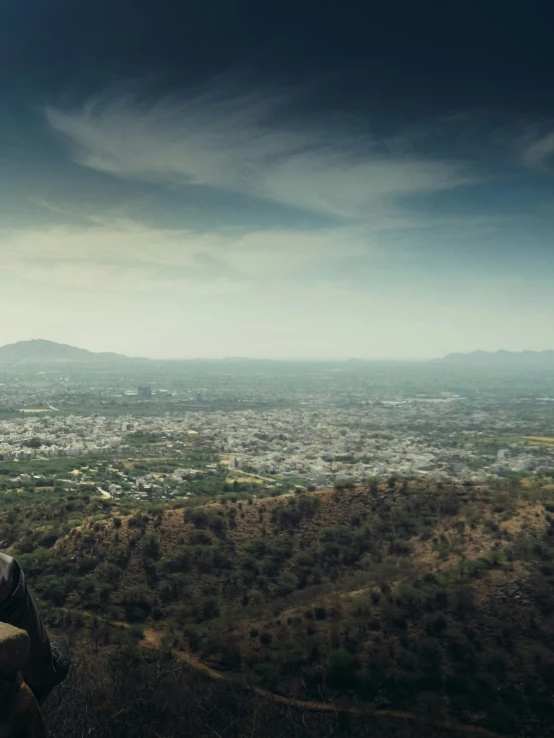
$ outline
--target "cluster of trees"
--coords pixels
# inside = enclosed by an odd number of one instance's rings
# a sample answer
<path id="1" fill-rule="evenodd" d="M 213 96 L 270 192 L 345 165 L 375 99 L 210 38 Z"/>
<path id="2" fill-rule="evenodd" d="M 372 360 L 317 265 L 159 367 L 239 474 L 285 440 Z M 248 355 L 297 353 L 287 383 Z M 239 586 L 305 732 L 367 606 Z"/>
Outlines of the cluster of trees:
<path id="1" fill-rule="evenodd" d="M 311 710 L 301 705 L 282 704 L 246 689 L 238 682 L 213 681 L 166 654 L 140 651 L 136 646 L 136 637 L 118 642 L 100 625 L 90 630 L 74 650 L 71 676 L 51 697 L 43 708 L 49 733 L 59 738 L 70 738 L 85 734 L 90 738 L 150 738 L 154 735 L 162 735 L 166 738 L 180 738 L 184 736 L 232 738 L 239 736 L 266 736 L 270 738 L 302 738 L 325 735 L 334 738 L 359 738 L 366 737 L 370 720 L 372 738 L 442 738 L 445 734 L 443 726 L 415 716 L 409 721 L 390 718 L 386 715 L 360 711 L 350 713 L 339 708 L 322 711 Z M 448 738 L 463 738 L 465 731 L 449 727 Z M 338 669 L 344 668 L 340 656 L 336 658 Z"/>
<path id="2" fill-rule="evenodd" d="M 315 494 L 301 492 L 282 499 L 244 500 L 168 511 L 166 504 L 141 504 L 114 514 L 115 502 L 84 494 L 62 494 L 53 502 L 26 504 L 24 495 L 0 514 L 0 539 L 13 546 L 50 621 L 82 622 L 81 612 L 95 613 L 101 620 L 155 625 L 165 630 L 173 647 L 194 651 L 224 669 L 239 672 L 243 680 L 297 696 L 333 699 L 340 694 L 429 715 L 447 710 L 463 720 L 476 720 L 497 733 L 524 728 L 531 716 L 543 723 L 554 722 L 550 693 L 554 685 L 554 516 L 554 500 L 550 492 L 517 487 L 510 480 L 487 490 L 451 487 L 417 488 L 396 483 Z M 167 537 L 168 516 L 179 516 L 183 534 L 169 545 Z M 537 526 L 503 526 L 523 509 Z M 466 556 L 469 544 L 482 550 L 481 556 Z"/>

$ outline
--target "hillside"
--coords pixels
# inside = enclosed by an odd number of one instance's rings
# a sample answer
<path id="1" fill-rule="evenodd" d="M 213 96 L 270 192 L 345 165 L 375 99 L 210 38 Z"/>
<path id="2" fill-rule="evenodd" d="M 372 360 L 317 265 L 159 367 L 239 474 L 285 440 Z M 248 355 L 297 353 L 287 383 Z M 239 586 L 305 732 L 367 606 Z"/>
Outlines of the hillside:
<path id="1" fill-rule="evenodd" d="M 101 352 L 94 352 L 68 345 L 41 339 L 33 339 L 26 341 L 21 341 L 0 347 L 0 363 L 40 363 L 61 362 L 84 363 L 115 361 L 130 361 L 129 357 L 117 353 Z"/>
<path id="2" fill-rule="evenodd" d="M 144 645 L 161 644 L 229 679 L 293 699 L 330 703 L 347 711 L 357 705 L 374 710 L 409 711 L 413 716 L 480 726 L 503 735 L 539 727 L 541 736 L 554 735 L 551 690 L 554 683 L 554 596 L 553 483 L 546 478 L 499 484 L 493 488 L 427 486 L 420 483 L 375 485 L 220 504 L 145 505 L 140 510 L 88 495 L 76 495 L 24 508 L 16 496 L 0 518 L 0 544 L 17 553 L 51 621 L 79 630 L 94 620 L 96 642 L 112 643 L 120 622 L 147 636 Z"/>

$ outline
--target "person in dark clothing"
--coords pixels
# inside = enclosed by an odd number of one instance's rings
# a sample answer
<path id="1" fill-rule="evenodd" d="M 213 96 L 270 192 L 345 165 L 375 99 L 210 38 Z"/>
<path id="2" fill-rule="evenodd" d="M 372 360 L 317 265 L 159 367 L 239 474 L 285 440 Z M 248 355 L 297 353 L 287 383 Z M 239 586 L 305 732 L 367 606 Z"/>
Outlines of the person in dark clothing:
<path id="1" fill-rule="evenodd" d="M 28 663 L 22 673 L 23 678 L 33 692 L 38 702 L 43 702 L 53 689 L 66 678 L 70 664 L 70 648 L 66 640 L 61 637 L 49 638 L 39 613 L 27 587 L 23 572 L 16 560 L 5 554 L 0 553 L 0 622 L 4 622 L 26 631 L 30 642 L 30 654 Z"/>

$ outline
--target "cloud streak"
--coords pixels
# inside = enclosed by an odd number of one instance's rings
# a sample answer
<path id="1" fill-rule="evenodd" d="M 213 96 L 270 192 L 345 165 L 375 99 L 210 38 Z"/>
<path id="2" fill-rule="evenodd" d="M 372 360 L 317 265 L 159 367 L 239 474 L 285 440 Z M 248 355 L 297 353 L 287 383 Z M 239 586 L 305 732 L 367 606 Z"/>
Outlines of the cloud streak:
<path id="1" fill-rule="evenodd" d="M 527 138 L 523 153 L 523 161 L 526 165 L 535 169 L 544 169 L 551 161 L 554 155 L 554 130 L 541 136 L 535 137 L 531 140 Z"/>
<path id="2" fill-rule="evenodd" d="M 183 288 L 203 293 L 218 289 L 222 292 L 236 292 L 246 286 L 263 282 L 267 284 L 293 279 L 298 271 L 308 268 L 317 271 L 318 267 L 333 259 L 371 253 L 372 245 L 366 233 L 353 227 L 322 230 L 197 232 L 192 230 L 154 228 L 125 218 L 115 219 L 96 216 L 88 226 L 76 227 L 60 226 L 47 229 L 22 229 L 0 234 L 0 255 L 4 272 L 32 281 L 90 290 L 164 291 Z"/>
<path id="3" fill-rule="evenodd" d="M 149 105 L 132 96 L 101 96 L 76 109 L 46 108 L 46 116 L 51 129 L 69 145 L 75 161 L 86 167 L 116 176 L 151 182 L 204 186 L 240 193 L 317 213 L 331 214 L 339 218 L 366 221 L 393 204 L 396 198 L 459 187 L 475 181 L 475 174 L 462 162 L 432 159 L 402 148 L 398 143 L 393 147 L 368 135 L 355 135 L 349 130 L 328 132 L 322 127 L 310 130 L 283 122 L 286 99 L 252 94 L 232 98 L 206 92 L 184 100 L 166 98 Z"/>

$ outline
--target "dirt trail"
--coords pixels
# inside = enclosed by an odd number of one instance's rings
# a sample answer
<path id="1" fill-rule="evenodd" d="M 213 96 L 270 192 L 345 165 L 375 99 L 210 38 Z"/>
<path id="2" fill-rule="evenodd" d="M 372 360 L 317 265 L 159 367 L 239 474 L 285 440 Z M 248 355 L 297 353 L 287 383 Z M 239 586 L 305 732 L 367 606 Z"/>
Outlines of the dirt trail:
<path id="1" fill-rule="evenodd" d="M 261 697 L 277 703 L 298 709 L 321 712 L 334 713 L 345 712 L 351 715 L 359 716 L 388 718 L 405 720 L 447 730 L 453 730 L 486 738 L 507 738 L 482 727 L 465 724 L 452 719 L 435 720 L 403 710 L 394 710 L 361 708 L 353 706 L 345 706 L 341 707 L 329 702 L 299 700 L 276 694 L 270 691 L 257 687 L 251 687 L 252 691 Z M 190 653 L 176 649 L 171 649 L 172 656 L 186 663 L 192 668 L 217 681 L 231 681 L 225 674 L 209 666 Z M 139 645 L 144 648 L 158 650 L 162 648 L 165 633 L 152 629 L 145 629 Z M 129 624 L 121 621 L 109 621 L 84 610 L 85 615 L 90 618 L 95 618 L 115 628 L 130 628 Z"/>
<path id="2" fill-rule="evenodd" d="M 467 725 L 450 719 L 444 720 L 430 720 L 407 711 L 397 710 L 370 710 L 351 706 L 340 708 L 329 702 L 299 700 L 279 695 L 259 687 L 252 687 L 252 691 L 263 698 L 268 699 L 276 703 L 304 710 L 335 713 L 346 712 L 352 715 L 362 715 L 402 719 L 426 724 L 435 727 L 469 733 L 487 738 L 505 738 L 500 735 L 478 726 Z M 221 672 L 209 666 L 188 652 L 172 649 L 173 656 L 185 662 L 192 668 L 200 671 L 215 680 L 228 681 L 227 677 Z M 141 647 L 158 649 L 162 647 L 163 633 L 147 628 L 144 632 L 144 637 L 140 642 Z"/>

